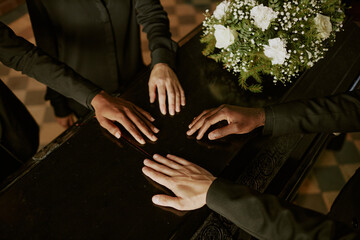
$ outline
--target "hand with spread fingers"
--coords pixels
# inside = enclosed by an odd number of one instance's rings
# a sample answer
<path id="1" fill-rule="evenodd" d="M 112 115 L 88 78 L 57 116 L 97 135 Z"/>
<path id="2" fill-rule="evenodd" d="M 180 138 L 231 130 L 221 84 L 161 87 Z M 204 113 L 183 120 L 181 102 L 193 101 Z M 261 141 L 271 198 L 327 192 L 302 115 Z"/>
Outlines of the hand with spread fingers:
<path id="1" fill-rule="evenodd" d="M 158 99 L 160 110 L 163 115 L 166 115 L 167 111 L 166 105 L 168 105 L 168 108 L 170 115 L 175 115 L 175 111 L 180 113 L 181 106 L 185 106 L 185 95 L 180 83 L 176 75 L 172 69 L 166 64 L 162 63 L 158 63 L 153 67 L 148 84 L 149 88 L 150 103 L 154 103 L 157 95 L 158 95 Z M 167 104 L 165 103 L 167 98 Z"/>
<path id="2" fill-rule="evenodd" d="M 145 144 L 145 141 L 141 133 L 143 133 L 146 137 L 152 141 L 158 140 L 154 133 L 158 133 L 159 131 L 152 123 L 155 119 L 147 112 L 132 103 L 121 98 L 113 97 L 109 95 L 103 91 L 102 91 L 94 97 L 91 103 L 94 108 L 96 117 L 102 127 L 106 129 L 117 138 L 121 138 L 121 132 L 119 128 L 113 122 L 119 122 L 140 144 Z"/>
<path id="3" fill-rule="evenodd" d="M 221 105 L 220 107 L 203 111 L 200 115 L 195 118 L 189 126 L 189 130 L 187 131 L 187 135 L 193 135 L 197 130 L 198 132 L 196 137 L 199 141 L 211 126 L 223 120 L 227 121 L 228 125 L 212 131 L 208 135 L 209 140 L 213 140 L 221 138 L 231 134 L 243 134 L 247 133 L 260 126 L 264 126 L 265 122 L 265 113 L 263 108 L 248 108 L 230 105 Z"/>
<path id="4" fill-rule="evenodd" d="M 172 155 L 167 155 L 166 158 L 157 154 L 152 157 L 155 161 L 147 159 L 144 160 L 144 166 L 142 170 L 144 174 L 156 182 L 168 188 L 176 195 L 175 197 L 162 194 L 153 196 L 152 200 L 154 204 L 162 206 L 171 207 L 180 210 L 192 210 L 200 208 L 206 204 L 206 198 L 207 192 L 210 186 L 215 179 L 213 175 L 206 170 L 182 158 Z"/>

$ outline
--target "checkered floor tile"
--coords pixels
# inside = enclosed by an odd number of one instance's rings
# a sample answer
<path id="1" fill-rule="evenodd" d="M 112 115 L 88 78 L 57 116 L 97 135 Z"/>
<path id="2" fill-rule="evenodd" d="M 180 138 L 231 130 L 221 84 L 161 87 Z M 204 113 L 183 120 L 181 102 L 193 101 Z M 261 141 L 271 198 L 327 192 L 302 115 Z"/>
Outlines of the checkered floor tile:
<path id="1" fill-rule="evenodd" d="M 325 150 L 320 156 L 311 172 L 305 180 L 299 190 L 295 202 L 297 204 L 321 212 L 325 214 L 329 212 L 331 206 L 340 190 L 360 166 L 360 147 L 358 138 L 360 134 L 356 133 L 352 133 L 347 135 L 344 145 L 340 151 Z"/>
<path id="2" fill-rule="evenodd" d="M 295 200 L 296 204 L 325 213 L 327 213 L 338 192 L 345 183 L 360 165 L 360 133 L 348 135 L 344 147 L 340 152 L 328 151 L 324 151 L 312 171 L 302 185 Z M 57 124 L 54 117 L 52 109 L 49 104 L 43 100 L 45 92 L 45 86 L 38 82 L 0 64 L 0 77 L 13 91 L 18 98 L 23 101 L 40 126 L 40 147 L 44 146 L 65 130 Z M 170 21 L 170 28 L 173 40 L 178 41 L 202 22 L 204 18 L 203 13 L 206 9 L 214 10 L 217 0 L 161 0 L 163 5 L 168 14 Z M 22 5 L 13 12 L 6 16 L 0 17 L 1 20 L 7 24 L 19 35 L 34 43 L 34 40 L 28 14 L 26 12 L 26 6 Z M 141 33 L 144 63 L 150 63 L 150 54 L 147 45 L 146 35 Z"/>

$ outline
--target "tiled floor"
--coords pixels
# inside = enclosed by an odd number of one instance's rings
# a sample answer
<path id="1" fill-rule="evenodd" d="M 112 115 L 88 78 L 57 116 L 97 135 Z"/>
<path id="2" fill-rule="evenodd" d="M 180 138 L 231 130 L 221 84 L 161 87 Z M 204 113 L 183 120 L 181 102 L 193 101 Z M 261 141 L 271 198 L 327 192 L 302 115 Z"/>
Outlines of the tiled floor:
<path id="1" fill-rule="evenodd" d="M 360 134 L 352 134 L 347 137 L 344 148 L 340 152 L 328 151 L 324 151 L 312 171 L 303 183 L 295 200 L 296 204 L 303 206 L 325 213 L 327 213 L 333 201 L 341 188 L 358 167 L 360 167 Z M 43 100 L 45 90 L 45 86 L 32 79 L 2 65 L 0 65 L 0 77 L 13 91 L 20 100 L 24 102 L 40 126 L 40 143 L 41 147 L 48 143 L 64 130 L 55 121 L 52 110 L 48 103 Z M 200 24 L 203 19 L 203 11 L 208 8 L 214 9 L 216 0 L 162 0 L 163 5 L 168 13 L 170 21 L 170 26 L 174 41 L 178 41 L 195 27 Z M 22 36 L 28 40 L 34 42 L 30 23 L 25 5 L 6 16 L 0 18 L 4 22 L 8 24 L 18 35 Z M 144 50 L 144 61 L 149 64 L 150 58 L 144 33 L 142 35 L 142 46 Z"/>
<path id="2" fill-rule="evenodd" d="M 311 172 L 305 180 L 300 188 L 297 196 L 295 200 L 295 203 L 308 208 L 316 210 L 323 213 L 327 213 L 340 190 L 360 166 L 360 155 L 359 151 L 360 147 L 360 133 L 352 133 L 347 135 L 343 148 L 339 151 L 326 150 L 322 153 Z"/>

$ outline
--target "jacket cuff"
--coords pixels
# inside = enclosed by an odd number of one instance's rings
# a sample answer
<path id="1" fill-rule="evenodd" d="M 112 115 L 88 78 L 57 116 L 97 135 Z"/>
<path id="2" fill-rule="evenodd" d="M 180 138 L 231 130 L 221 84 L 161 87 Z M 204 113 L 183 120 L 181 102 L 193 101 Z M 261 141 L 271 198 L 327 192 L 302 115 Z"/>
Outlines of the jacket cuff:
<path id="1" fill-rule="evenodd" d="M 170 51 L 169 49 L 163 48 L 157 48 L 151 52 L 151 60 L 152 58 L 151 65 L 151 69 L 158 63 L 164 63 L 168 64 L 174 71 L 176 68 L 176 52 L 174 51 Z M 176 43 L 172 43 L 175 44 L 177 47 Z M 175 50 L 177 48 L 176 46 Z"/>
<path id="2" fill-rule="evenodd" d="M 100 92 L 101 92 L 101 89 L 99 88 L 97 89 L 96 89 L 88 94 L 87 98 L 86 99 L 86 104 L 87 108 L 91 110 L 91 111 L 95 111 L 92 105 L 91 104 L 92 101 L 95 96 Z"/>
<path id="3" fill-rule="evenodd" d="M 225 179 L 221 178 L 216 178 L 211 185 L 208 190 L 206 198 L 206 203 L 210 209 L 216 211 L 223 208 L 222 204 L 227 201 L 222 200 L 223 198 L 227 198 L 228 192 L 232 192 L 232 190 L 230 191 L 227 189 L 232 189 L 235 184 L 237 188 L 237 192 L 236 195 L 246 195 L 248 191 L 247 187 L 239 185 L 235 183 Z"/>
<path id="4" fill-rule="evenodd" d="M 267 106 L 269 107 L 265 107 L 265 122 L 263 130 L 263 135 L 272 135 L 273 133 L 274 126 L 275 122 L 275 119 L 274 112 L 271 106 Z"/>
<path id="5" fill-rule="evenodd" d="M 217 177 L 210 186 L 207 193 L 206 198 L 206 205 L 208 205 L 208 207 L 212 209 L 215 204 L 216 206 L 216 204 L 218 197 L 218 191 L 221 189 L 222 183 L 225 180 Z"/>

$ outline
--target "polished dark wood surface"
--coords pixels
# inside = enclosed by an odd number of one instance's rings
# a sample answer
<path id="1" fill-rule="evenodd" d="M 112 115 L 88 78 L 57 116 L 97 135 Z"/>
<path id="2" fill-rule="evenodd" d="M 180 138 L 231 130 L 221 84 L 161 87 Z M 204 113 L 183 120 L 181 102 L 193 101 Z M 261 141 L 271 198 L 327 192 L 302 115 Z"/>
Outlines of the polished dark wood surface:
<path id="1" fill-rule="evenodd" d="M 195 31 L 192 36 L 179 50 L 177 73 L 186 93 L 187 105 L 180 113 L 173 117 L 161 115 L 156 104 L 149 104 L 147 88 L 148 70 L 141 73 L 123 96 L 152 113 L 156 119 L 155 124 L 160 130 L 157 143 L 148 142 L 143 146 L 139 145 L 126 134 L 119 141 L 102 129 L 94 118 L 90 117 L 78 127 L 74 127 L 57 139 L 16 175 L 15 180 L 4 186 L 0 196 L 0 239 L 32 238 L 51 239 L 87 238 L 94 239 L 112 238 L 125 239 L 224 239 L 230 237 L 247 236 L 234 226 L 205 207 L 197 211 L 183 212 L 157 207 L 151 203 L 151 195 L 168 191 L 146 178 L 141 172 L 143 159 L 155 153 L 165 154 L 170 153 L 182 156 L 206 168 L 213 173 L 248 185 L 260 191 L 269 191 L 284 197 L 290 196 L 307 170 L 314 160 L 316 155 L 324 146 L 329 135 L 294 135 L 277 138 L 272 138 L 261 135 L 261 129 L 242 136 L 232 136 L 212 142 L 206 140 L 198 141 L 192 137 L 187 137 L 185 133 L 191 120 L 205 109 L 228 103 L 246 106 L 261 106 L 301 98 L 326 95 L 347 90 L 352 86 L 360 70 L 359 28 L 349 23 L 345 32 L 340 34 L 336 45 L 326 58 L 309 71 L 304 73 L 293 86 L 284 87 L 279 85 L 266 84 L 262 94 L 253 94 L 239 90 L 230 80 L 235 78 L 218 64 L 202 56 L 199 40 L 200 33 Z"/>

